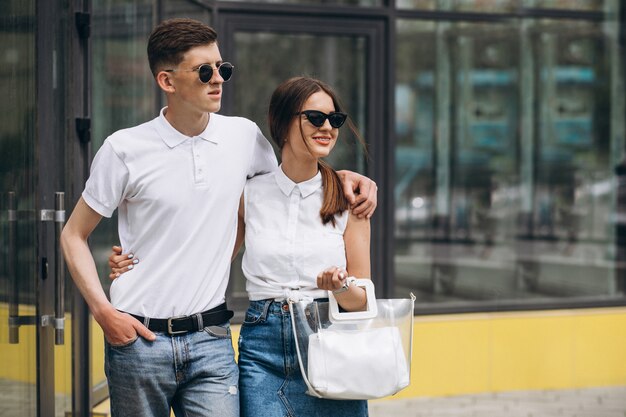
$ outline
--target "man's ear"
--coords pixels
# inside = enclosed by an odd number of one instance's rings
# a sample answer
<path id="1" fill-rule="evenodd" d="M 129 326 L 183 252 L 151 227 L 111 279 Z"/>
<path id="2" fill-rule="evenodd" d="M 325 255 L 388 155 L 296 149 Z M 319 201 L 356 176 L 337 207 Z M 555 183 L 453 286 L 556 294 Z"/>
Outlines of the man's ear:
<path id="1" fill-rule="evenodd" d="M 157 85 L 166 93 L 174 93 L 176 90 L 174 85 L 172 81 L 171 73 L 165 71 L 161 71 L 157 73 L 156 78 Z"/>

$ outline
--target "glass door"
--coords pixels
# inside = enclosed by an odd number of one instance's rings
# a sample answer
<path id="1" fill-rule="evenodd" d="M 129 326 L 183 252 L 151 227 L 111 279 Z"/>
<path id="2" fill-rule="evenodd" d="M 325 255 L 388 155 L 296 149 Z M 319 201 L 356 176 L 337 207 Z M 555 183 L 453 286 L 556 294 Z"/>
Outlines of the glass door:
<path id="1" fill-rule="evenodd" d="M 34 218 L 36 203 L 35 178 L 35 81 L 35 0 L 19 2 L 12 1 L 7 14 L 3 17 L 0 35 L 0 53 L 5 59 L 1 76 L 5 89 L 6 99 L 0 102 L 0 162 L 0 183 L 2 194 L 2 236 L 1 245 L 2 255 L 0 289 L 0 414 L 10 416 L 36 416 L 37 390 L 37 354 L 35 326 L 20 326 L 19 318 L 23 316 L 34 318 L 36 313 L 36 270 L 37 260 L 36 245 L 37 233 Z"/>
<path id="2" fill-rule="evenodd" d="M 66 32 L 58 29 L 66 26 L 64 9 L 60 1 L 13 0 L 4 3 L 3 15 L 0 19 L 0 56 L 4 59 L 0 76 L 4 85 L 4 99 L 0 104 L 0 233 L 0 252 L 2 259 L 0 266 L 0 416 L 63 416 L 71 410 L 71 360 L 70 341 L 64 330 L 70 326 L 67 306 L 64 301 L 66 290 L 64 268 L 57 240 L 64 223 L 64 165 L 63 132 L 65 121 L 65 55 Z"/>
<path id="3" fill-rule="evenodd" d="M 236 65 L 236 77 L 224 87 L 225 98 L 221 113 L 246 117 L 257 123 L 268 139 L 267 114 L 270 96 L 279 83 L 293 76 L 308 75 L 325 81 L 337 91 L 352 118 L 369 147 L 369 159 L 348 130 L 343 130 L 341 139 L 329 160 L 334 169 L 347 169 L 363 173 L 374 179 L 377 175 L 373 167 L 366 165 L 375 158 L 372 154 L 381 142 L 386 109 L 385 97 L 380 95 L 384 88 L 382 40 L 385 26 L 382 22 L 359 22 L 353 19 L 348 22 L 339 17 L 319 19 L 306 15 L 299 17 L 244 15 L 221 13 L 218 30 L 222 57 Z M 245 310 L 241 304 L 246 302 L 245 281 L 237 258 L 232 267 L 233 277 L 231 281 L 232 307 L 239 311 Z M 372 239 L 374 254 L 377 250 L 374 238 Z M 373 277 L 383 277 L 373 271 Z"/>

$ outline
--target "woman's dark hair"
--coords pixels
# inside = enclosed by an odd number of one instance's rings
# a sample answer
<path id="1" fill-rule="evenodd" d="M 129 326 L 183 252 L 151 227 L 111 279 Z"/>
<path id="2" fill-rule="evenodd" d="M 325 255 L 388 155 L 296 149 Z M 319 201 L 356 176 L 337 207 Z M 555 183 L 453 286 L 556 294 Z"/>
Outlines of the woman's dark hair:
<path id="1" fill-rule="evenodd" d="M 344 108 L 339 98 L 332 88 L 322 81 L 308 77 L 294 77 L 283 82 L 277 87 L 271 97 L 268 115 L 268 119 L 271 136 L 281 150 L 289 133 L 291 123 L 298 112 L 302 111 L 304 104 L 310 96 L 318 92 L 322 91 L 329 95 L 337 112 L 343 112 Z M 337 173 L 327 162 L 321 160 L 317 163 L 322 176 L 323 194 L 323 202 L 320 214 L 323 224 L 331 223 L 335 226 L 335 215 L 342 213 L 349 208 L 349 203 L 342 189 L 341 181 Z M 348 117 L 347 125 L 365 150 L 365 143 L 352 122 Z M 300 129 L 302 134 L 302 125 Z"/>
<path id="2" fill-rule="evenodd" d="M 153 29 L 148 42 L 147 51 L 150 68 L 154 76 L 165 66 L 175 67 L 182 62 L 185 53 L 192 48 L 199 46 L 209 45 L 217 41 L 217 33 L 212 28 L 201 22 L 193 19 L 185 18 L 174 18 L 162 22 Z"/>

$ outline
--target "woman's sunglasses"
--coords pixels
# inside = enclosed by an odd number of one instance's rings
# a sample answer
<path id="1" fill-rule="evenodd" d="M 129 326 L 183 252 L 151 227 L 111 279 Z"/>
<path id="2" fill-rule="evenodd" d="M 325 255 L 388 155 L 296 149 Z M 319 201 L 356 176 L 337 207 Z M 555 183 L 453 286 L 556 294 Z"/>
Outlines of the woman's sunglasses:
<path id="1" fill-rule="evenodd" d="M 310 123 L 317 127 L 322 127 L 327 118 L 332 128 L 338 128 L 342 126 L 346 120 L 348 116 L 346 113 L 338 112 L 333 112 L 326 114 L 320 111 L 312 110 L 306 110 L 296 114 L 304 114 Z"/>
<path id="2" fill-rule="evenodd" d="M 201 64 L 198 68 L 190 70 L 185 70 L 167 69 L 163 71 L 168 72 L 175 72 L 179 71 L 190 72 L 198 71 L 199 80 L 204 84 L 208 83 L 212 79 L 213 75 L 214 68 L 209 64 Z M 217 68 L 219 75 L 223 78 L 224 82 L 228 81 L 232 76 L 234 67 L 231 63 L 227 62 L 222 62 Z"/>

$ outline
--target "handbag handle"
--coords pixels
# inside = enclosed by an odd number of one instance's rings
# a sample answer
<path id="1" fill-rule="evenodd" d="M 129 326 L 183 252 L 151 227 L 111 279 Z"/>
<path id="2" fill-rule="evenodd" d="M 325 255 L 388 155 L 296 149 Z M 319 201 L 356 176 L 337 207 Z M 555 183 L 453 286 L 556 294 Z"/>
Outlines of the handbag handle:
<path id="1" fill-rule="evenodd" d="M 378 313 L 378 309 L 376 301 L 374 283 L 369 279 L 354 279 L 353 285 L 363 288 L 366 292 L 366 311 L 345 312 L 341 311 L 336 299 L 332 291 L 328 291 L 329 305 L 329 314 L 331 322 L 342 322 L 360 320 L 371 319 L 376 317 Z M 352 277 L 346 278 L 351 279 Z"/>
<path id="2" fill-rule="evenodd" d="M 299 365 L 303 379 L 310 393 L 315 396 L 319 398 L 324 398 L 319 392 L 315 390 L 308 379 L 308 375 L 305 369 L 301 355 L 301 351 L 296 331 L 297 327 L 295 323 L 295 315 L 293 311 L 295 301 L 291 299 L 288 300 L 289 305 L 292 327 L 294 334 L 294 338 L 296 349 Z"/>

